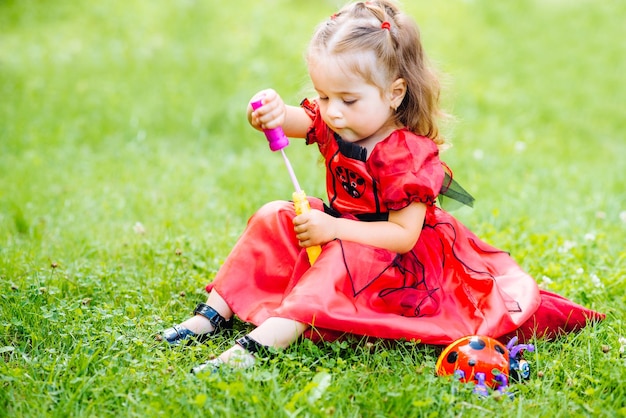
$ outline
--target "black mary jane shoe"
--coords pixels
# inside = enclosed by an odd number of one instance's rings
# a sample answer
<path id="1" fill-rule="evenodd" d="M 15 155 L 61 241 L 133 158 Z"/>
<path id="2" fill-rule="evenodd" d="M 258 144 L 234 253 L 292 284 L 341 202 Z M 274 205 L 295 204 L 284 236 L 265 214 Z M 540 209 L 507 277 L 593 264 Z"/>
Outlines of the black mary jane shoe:
<path id="1" fill-rule="evenodd" d="M 211 307 L 203 303 L 199 303 L 194 311 L 194 315 L 201 315 L 209 320 L 215 329 L 207 333 L 197 334 L 181 325 L 176 325 L 170 328 L 164 330 L 161 334 L 156 337 L 158 341 L 166 341 L 169 345 L 174 346 L 179 345 L 183 342 L 188 342 L 192 341 L 203 342 L 213 335 L 225 331 L 232 329 L 233 323 L 232 318 L 227 320 Z"/>

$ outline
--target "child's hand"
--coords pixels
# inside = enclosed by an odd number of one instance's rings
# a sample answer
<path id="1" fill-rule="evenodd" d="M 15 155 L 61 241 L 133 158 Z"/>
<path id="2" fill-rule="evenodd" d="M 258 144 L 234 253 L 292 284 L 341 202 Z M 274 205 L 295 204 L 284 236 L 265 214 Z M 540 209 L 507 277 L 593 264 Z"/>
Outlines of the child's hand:
<path id="1" fill-rule="evenodd" d="M 293 220 L 294 226 L 294 230 L 300 246 L 304 248 L 317 245 L 322 245 L 335 239 L 335 218 L 319 210 L 313 209 L 310 211 L 297 216 Z"/>
<path id="2" fill-rule="evenodd" d="M 254 111 L 249 103 L 247 110 L 248 121 L 254 128 L 259 130 L 268 129 L 272 129 L 282 125 L 285 121 L 286 109 L 285 103 L 275 90 L 271 89 L 267 89 L 259 92 L 250 100 L 253 101 L 262 98 L 263 105 L 255 111 Z"/>

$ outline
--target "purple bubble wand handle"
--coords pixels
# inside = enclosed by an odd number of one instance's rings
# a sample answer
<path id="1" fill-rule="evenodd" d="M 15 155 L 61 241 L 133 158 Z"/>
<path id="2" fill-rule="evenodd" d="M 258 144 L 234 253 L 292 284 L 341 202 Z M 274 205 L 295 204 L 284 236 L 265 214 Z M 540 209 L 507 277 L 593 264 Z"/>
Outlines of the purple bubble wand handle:
<path id="1" fill-rule="evenodd" d="M 269 148 L 273 151 L 283 150 L 282 149 L 289 145 L 289 141 L 281 127 L 275 127 L 277 128 L 267 129 L 263 130 L 264 133 L 269 143 Z M 262 106 L 262 100 L 258 99 L 253 101 L 250 103 L 253 109 L 256 110 Z"/>
<path id="2" fill-rule="evenodd" d="M 264 129 L 263 131 L 269 143 L 269 146 L 272 151 L 276 151 L 280 150 L 292 182 L 296 192 L 302 191 L 296 177 L 295 173 L 284 151 L 284 148 L 289 145 L 289 141 L 284 132 L 280 126 L 272 129 Z M 250 104 L 255 111 L 262 106 L 262 98 L 257 100 L 253 100 Z"/>

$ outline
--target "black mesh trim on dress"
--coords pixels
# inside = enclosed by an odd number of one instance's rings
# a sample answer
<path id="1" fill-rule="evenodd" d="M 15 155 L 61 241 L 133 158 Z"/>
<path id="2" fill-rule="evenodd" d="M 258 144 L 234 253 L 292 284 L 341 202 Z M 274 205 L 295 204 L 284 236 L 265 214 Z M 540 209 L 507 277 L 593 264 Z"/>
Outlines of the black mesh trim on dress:
<path id="1" fill-rule="evenodd" d="M 348 158 L 358 160 L 364 162 L 367 160 L 367 149 L 357 144 L 348 142 L 343 140 L 337 133 L 334 133 L 334 137 L 337 142 L 340 153 Z"/>
<path id="2" fill-rule="evenodd" d="M 346 258 L 346 250 L 342 241 L 336 240 L 340 243 L 345 268 L 352 288 L 353 297 L 357 298 L 381 278 L 389 270 L 395 267 L 402 277 L 401 282 L 396 285 L 378 290 L 377 296 L 381 299 L 382 306 L 387 306 L 391 311 L 407 317 L 420 317 L 433 315 L 438 312 L 441 298 L 440 294 L 442 288 L 438 274 L 430 274 L 426 270 L 425 265 L 413 251 L 403 254 L 397 254 L 378 272 L 372 271 L 372 277 L 355 280 L 350 264 Z M 471 280 L 489 280 L 495 282 L 496 278 L 493 274 L 478 266 L 473 266 L 467 261 L 462 259 L 457 252 L 457 242 L 458 236 L 455 226 L 448 222 L 441 222 L 430 225 L 426 224 L 423 227 L 435 230 L 439 228 L 450 228 L 452 236 L 450 243 L 439 236 L 438 245 L 433 242 L 429 245 L 437 245 L 435 252 L 441 253 L 441 271 L 452 261 L 445 258 L 450 255 L 469 272 L 472 272 L 479 276 Z M 520 304 L 507 294 L 501 293 L 507 308 L 508 312 L 521 312 Z M 482 248 L 477 241 L 468 236 L 468 243 L 479 253 L 508 253 L 505 251 Z M 481 310 L 470 285 L 465 294 L 477 310 Z M 359 271 L 360 265 L 352 263 L 352 267 Z M 363 249 L 363 256 L 367 255 L 367 250 Z M 375 252 L 367 256 L 376 256 Z"/>
<path id="3" fill-rule="evenodd" d="M 410 316 L 415 317 L 430 316 L 436 313 L 439 309 L 439 299 L 437 295 L 440 287 L 430 287 L 427 282 L 425 268 L 413 251 L 397 256 L 394 260 L 394 266 L 403 274 L 404 280 L 403 285 L 399 287 L 383 289 L 379 292 L 379 296 L 384 299 L 391 299 L 395 293 L 404 293 L 399 299 L 401 307 L 403 311 L 403 316 Z M 412 263 L 406 263 L 406 258 L 412 258 Z M 407 268 L 407 264 L 412 264 L 415 269 Z"/>
<path id="4" fill-rule="evenodd" d="M 462 204 L 472 208 L 473 206 L 475 198 L 464 189 L 459 183 L 454 180 L 447 170 L 444 169 L 444 179 L 438 198 L 439 203 L 444 209 L 449 210 L 457 209 Z M 456 202 L 450 202 L 450 199 L 454 200 Z"/>
<path id="5" fill-rule="evenodd" d="M 431 225 L 425 224 L 424 228 L 428 227 L 434 229 L 442 225 L 448 226 L 453 232 L 454 237 L 450 247 L 452 254 L 456 260 L 464 266 L 468 270 L 480 275 L 485 275 L 495 282 L 495 276 L 487 271 L 480 270 L 471 266 L 458 255 L 455 249 L 456 246 L 457 236 L 456 228 L 451 223 L 443 222 L 442 222 Z M 509 253 L 502 250 L 482 248 L 475 239 L 469 238 L 468 241 L 476 251 L 488 254 L 496 254 L 500 253 L 509 255 Z M 522 310 L 518 302 L 508 295 L 502 294 L 503 297 L 509 297 L 505 301 L 508 312 L 521 312 Z"/>
<path id="6" fill-rule="evenodd" d="M 439 300 L 438 296 L 439 287 L 430 287 L 426 280 L 426 272 L 423 264 L 412 251 L 405 254 L 397 254 L 382 271 L 364 283 L 358 289 L 345 255 L 344 246 L 342 240 L 337 240 L 341 246 L 344 264 L 351 284 L 354 299 L 376 282 L 391 268 L 396 268 L 403 276 L 402 285 L 395 287 L 388 287 L 380 290 L 377 296 L 389 306 L 395 307 L 394 311 L 403 316 L 412 317 L 433 316 L 439 309 Z"/>

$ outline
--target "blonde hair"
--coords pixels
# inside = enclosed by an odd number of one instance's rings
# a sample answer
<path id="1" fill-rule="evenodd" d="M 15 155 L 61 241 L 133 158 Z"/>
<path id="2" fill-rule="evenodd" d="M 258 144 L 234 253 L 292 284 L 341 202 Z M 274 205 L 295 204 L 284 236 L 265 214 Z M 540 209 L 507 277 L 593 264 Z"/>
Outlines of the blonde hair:
<path id="1" fill-rule="evenodd" d="M 435 72 L 429 65 L 421 44 L 419 29 L 413 20 L 398 9 L 394 3 L 386 0 L 375 0 L 348 4 L 328 20 L 319 25 L 312 38 L 307 53 L 309 63 L 325 54 L 341 58 L 339 61 L 346 70 L 359 74 L 367 82 L 379 87 L 382 91 L 398 78 L 403 78 L 407 84 L 407 92 L 395 115 L 397 121 L 414 133 L 431 138 L 437 145 L 442 145 L 444 141 L 439 132 L 437 121 L 442 114 L 439 107 L 440 84 Z M 375 62 L 366 59 L 368 51 L 375 55 Z"/>

